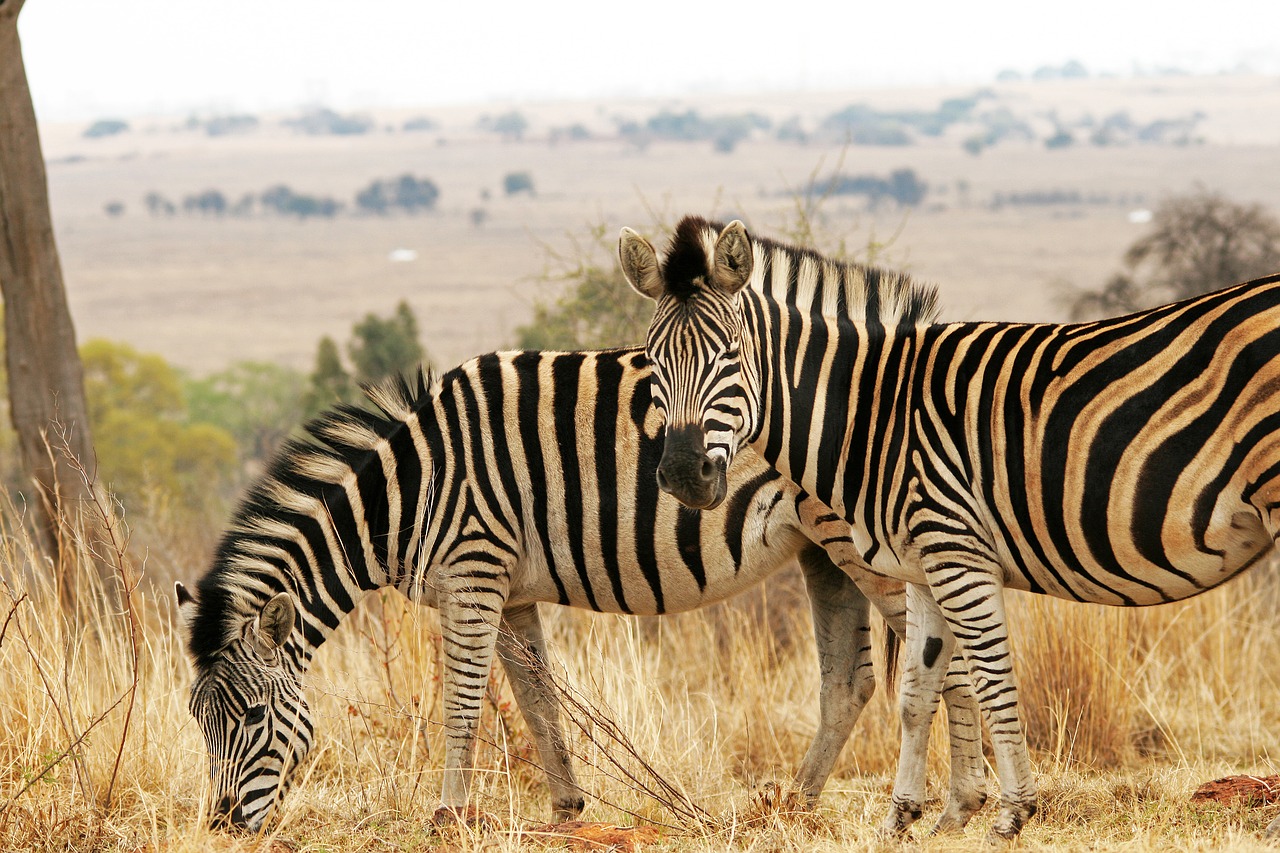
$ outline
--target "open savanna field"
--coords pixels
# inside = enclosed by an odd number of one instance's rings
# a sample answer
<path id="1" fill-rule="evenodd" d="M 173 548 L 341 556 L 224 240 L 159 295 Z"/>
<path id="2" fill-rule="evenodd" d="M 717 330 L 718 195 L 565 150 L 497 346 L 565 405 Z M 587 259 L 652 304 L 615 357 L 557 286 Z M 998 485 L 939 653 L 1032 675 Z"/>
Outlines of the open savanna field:
<path id="1" fill-rule="evenodd" d="M 354 320 L 407 299 L 420 321 L 423 343 L 437 367 L 506 345 L 584 252 L 608 253 L 591 236 L 629 225 L 658 233 L 684 213 L 743 218 L 760 233 L 784 237 L 797 221 L 796 196 L 816 174 L 879 174 L 910 167 L 930 188 L 917 210 L 867 209 L 859 197 L 830 196 L 808 215 L 822 249 L 889 241 L 879 258 L 941 285 L 944 319 L 1064 320 L 1069 287 L 1096 287 L 1119 268 L 1124 249 L 1144 232 L 1140 212 L 1199 185 L 1280 211 L 1280 81 L 1263 77 L 1167 78 L 1001 84 L 987 100 L 1026 120 L 1040 136 L 966 154 L 960 130 L 898 148 L 786 142 L 762 132 L 719 154 L 708 141 L 632 144 L 616 136 L 616 116 L 641 121 L 663 108 L 711 114 L 757 110 L 778 123 L 797 114 L 808 127 L 853 102 L 888 109 L 927 109 L 973 90 L 835 93 L 643 103 L 518 105 L 531 124 L 521 142 L 476 129 L 476 119 L 511 105 L 378 114 L 382 128 L 423 112 L 440 121 L 438 131 L 314 137 L 295 135 L 268 116 L 254 133 L 209 139 L 172 119 L 135 120 L 128 134 L 85 140 L 82 126 L 43 127 L 57 234 L 79 337 L 122 340 L 199 374 L 252 358 L 309 370 L 319 336 L 344 337 Z M 0 526 L 0 849 L 52 850 L 529 850 L 553 844 L 603 850 L 610 840 L 568 839 L 545 825 L 551 810 L 525 725 L 499 672 L 486 695 L 473 803 L 489 817 L 480 827 L 434 828 L 443 762 L 440 638 L 435 614 L 389 593 L 370 595 L 318 654 L 309 683 L 319 740 L 276 822 L 260 837 L 210 832 L 206 748 L 186 706 L 189 674 L 172 605 L 172 580 L 192 581 L 205 569 L 218 531 L 127 508 L 127 530 L 88 553 L 74 534 L 56 571 L 35 553 L 20 510 L 5 504 Z M 799 809 L 787 784 L 818 724 L 818 671 L 799 576 L 790 570 L 744 599 L 689 615 L 639 619 L 544 607 L 570 744 L 589 797 L 584 820 L 655 830 L 613 839 L 669 851 L 898 849 L 876 829 L 888 810 L 897 750 L 896 715 L 885 672 L 814 813 Z M 1009 595 L 1024 711 L 1041 789 L 1041 809 L 1017 842 L 1026 849 L 1267 849 L 1259 834 L 1280 808 L 1190 803 L 1198 785 L 1226 774 L 1275 774 L 1280 751 L 1280 584 L 1269 561 L 1239 580 L 1188 603 L 1128 611 Z M 174 200 L 215 187 L 232 199 L 279 184 L 345 200 L 371 181 L 408 172 L 431 178 L 442 190 L 437 210 L 420 216 L 338 216 L 332 219 L 149 217 L 141 200 L 153 190 Z M 1143 123 L 1198 114 L 1192 143 L 1045 148 L 1042 135 L 1124 110 Z M 969 850 L 980 844 L 996 808 L 989 804 L 963 835 L 926 837 L 946 797 L 947 747 L 941 719 L 931 745 L 930 806 L 906 843 L 921 850 Z M 103 565 L 137 587 L 125 606 L 104 604 L 95 577 Z M 1041 205 L 995 204 L 998 195 L 1076 193 L 1081 201 Z M 529 172 L 537 194 L 506 197 L 501 183 L 508 172 Z M 52 576 L 78 589 L 79 610 L 64 613 Z M 591 138 L 551 142 L 550 130 L 578 122 Z M 391 261 L 393 250 L 412 250 L 414 260 Z"/>

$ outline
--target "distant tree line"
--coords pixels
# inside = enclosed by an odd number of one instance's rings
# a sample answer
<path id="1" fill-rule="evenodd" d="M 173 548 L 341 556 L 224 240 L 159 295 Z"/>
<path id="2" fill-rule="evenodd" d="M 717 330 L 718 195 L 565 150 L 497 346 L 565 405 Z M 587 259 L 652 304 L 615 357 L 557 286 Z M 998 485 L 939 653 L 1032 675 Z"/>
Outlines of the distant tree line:
<path id="1" fill-rule="evenodd" d="M 201 118 L 195 115 L 189 116 L 184 125 L 185 130 L 202 132 L 209 136 L 216 137 L 249 132 L 257 129 L 260 124 L 259 119 L 251 114 L 226 114 Z"/>
<path id="2" fill-rule="evenodd" d="M 331 196 L 299 192 L 285 184 L 277 184 L 259 193 L 245 193 L 233 201 L 220 190 L 210 189 L 184 196 L 179 205 L 157 191 L 150 192 L 142 199 L 147 212 L 154 217 L 172 217 L 180 211 L 187 215 L 242 218 L 260 214 L 299 218 L 333 218 L 348 208 L 345 203 Z M 353 207 L 359 213 L 381 215 L 396 213 L 413 214 L 435 210 L 441 191 L 432 179 L 406 174 L 394 178 L 374 180 L 354 194 Z M 109 215 L 120 215 L 122 208 L 108 211 Z"/>
<path id="3" fill-rule="evenodd" d="M 990 91 L 981 91 L 971 96 L 945 99 L 933 110 L 879 110 L 864 104 L 854 104 L 830 115 L 821 122 L 820 129 L 824 135 L 858 145 L 881 145 L 894 146 L 912 144 L 915 133 L 927 137 L 939 137 L 952 125 L 969 119 L 982 99 L 995 96 Z"/>
<path id="4" fill-rule="evenodd" d="M 739 143 L 755 132 L 769 130 L 773 124 L 766 116 L 753 112 L 704 116 L 696 110 L 691 109 L 681 112 L 663 110 L 642 122 L 624 119 L 617 122 L 619 135 L 641 148 L 655 140 L 670 141 L 711 141 L 715 150 L 730 153 Z"/>
<path id="5" fill-rule="evenodd" d="M 1116 196 L 1103 192 L 1082 193 L 1078 190 L 1054 188 L 993 193 L 989 206 L 993 209 L 999 209 L 1006 206 L 1018 207 L 1023 206 L 1027 207 L 1069 205 L 1105 205 L 1139 203 L 1143 200 L 1139 196 L 1131 197 L 1127 195 Z"/>
<path id="6" fill-rule="evenodd" d="M 875 207 L 887 200 L 891 200 L 901 207 L 915 207 L 922 203 L 927 194 L 928 184 L 922 181 L 913 169 L 904 168 L 893 171 L 886 177 L 871 174 L 851 175 L 836 174 L 824 181 L 815 182 L 812 192 L 819 196 L 858 195 L 866 197 L 870 206 Z"/>

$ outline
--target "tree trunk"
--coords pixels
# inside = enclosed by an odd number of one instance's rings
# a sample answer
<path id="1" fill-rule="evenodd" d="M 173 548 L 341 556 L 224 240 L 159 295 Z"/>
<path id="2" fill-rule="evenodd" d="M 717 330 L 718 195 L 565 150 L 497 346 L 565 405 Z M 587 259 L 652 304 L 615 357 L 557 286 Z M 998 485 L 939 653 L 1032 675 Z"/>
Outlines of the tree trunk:
<path id="1" fill-rule="evenodd" d="M 95 464 L 88 419 L 82 372 L 51 221 L 45 166 L 17 30 L 17 18 L 25 0 L 0 0 L 0 290 L 3 294 L 5 341 L 11 418 L 19 440 L 23 469 L 36 485 L 38 498 L 31 503 L 41 547 L 59 573 L 69 565 L 65 551 L 68 530 L 84 530 L 80 523 L 93 520 L 98 510 L 91 505 Z M 74 463 L 72 455 L 89 475 L 88 481 Z M 63 584 L 65 599 L 71 592 L 69 584 Z"/>

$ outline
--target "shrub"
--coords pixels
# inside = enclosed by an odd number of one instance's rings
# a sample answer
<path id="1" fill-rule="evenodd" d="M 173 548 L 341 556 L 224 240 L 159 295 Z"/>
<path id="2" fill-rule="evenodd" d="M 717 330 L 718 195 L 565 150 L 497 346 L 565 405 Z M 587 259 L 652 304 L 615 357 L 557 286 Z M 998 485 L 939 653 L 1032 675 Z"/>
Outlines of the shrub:
<path id="1" fill-rule="evenodd" d="M 81 135 L 85 138 L 102 138 L 126 132 L 131 128 L 127 122 L 115 119 L 101 119 L 92 123 Z"/>
<path id="2" fill-rule="evenodd" d="M 528 171 L 506 173 L 503 179 L 504 193 L 508 196 L 525 193 L 531 196 L 536 195 L 533 180 Z"/>

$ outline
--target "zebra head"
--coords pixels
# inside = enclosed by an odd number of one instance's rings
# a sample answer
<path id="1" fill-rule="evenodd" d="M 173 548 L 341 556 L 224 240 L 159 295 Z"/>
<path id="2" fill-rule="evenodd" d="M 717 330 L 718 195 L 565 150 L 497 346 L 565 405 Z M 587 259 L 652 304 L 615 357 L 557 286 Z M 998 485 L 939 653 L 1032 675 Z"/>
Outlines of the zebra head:
<path id="1" fill-rule="evenodd" d="M 646 341 L 646 351 L 652 365 L 652 398 L 665 423 L 664 449 L 657 473 L 659 487 L 691 508 L 708 510 L 721 504 L 727 492 L 727 470 L 735 454 L 754 432 L 757 408 L 740 352 L 744 315 L 740 294 L 750 279 L 754 264 L 752 244 L 743 224 L 736 220 L 719 231 L 701 219 L 687 218 L 681 222 L 667 254 L 661 264 L 651 243 L 629 228 L 622 228 L 618 247 L 622 270 L 635 290 L 657 303 Z"/>
<path id="2" fill-rule="evenodd" d="M 216 654 L 197 660 L 188 705 L 203 734 L 209 752 L 212 789 L 212 824 L 216 827 L 234 827 L 258 831 L 290 785 L 290 774 L 305 758 L 312 746 L 314 729 L 309 708 L 303 696 L 301 679 L 283 648 L 295 625 L 295 607 L 288 593 L 280 593 L 270 598 L 257 614 L 236 628 L 233 639 Z M 198 602 L 180 583 L 176 585 L 179 613 L 188 631 L 197 630 Z"/>

